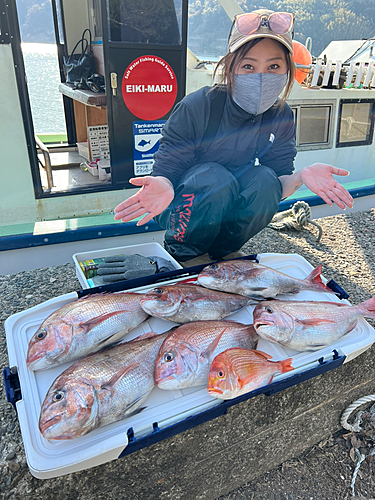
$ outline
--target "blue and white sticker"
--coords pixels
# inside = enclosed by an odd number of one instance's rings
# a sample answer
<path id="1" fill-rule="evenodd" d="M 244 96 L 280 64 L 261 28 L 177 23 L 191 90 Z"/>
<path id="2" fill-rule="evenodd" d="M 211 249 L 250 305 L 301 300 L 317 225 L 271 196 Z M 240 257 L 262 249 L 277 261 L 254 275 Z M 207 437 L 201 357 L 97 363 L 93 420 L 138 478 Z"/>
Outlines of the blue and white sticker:
<path id="1" fill-rule="evenodd" d="M 149 175 L 152 171 L 154 162 L 153 155 L 158 149 L 161 136 L 161 132 L 166 120 L 158 120 L 160 121 L 155 121 L 133 122 L 134 152 L 134 176 L 140 176 Z"/>

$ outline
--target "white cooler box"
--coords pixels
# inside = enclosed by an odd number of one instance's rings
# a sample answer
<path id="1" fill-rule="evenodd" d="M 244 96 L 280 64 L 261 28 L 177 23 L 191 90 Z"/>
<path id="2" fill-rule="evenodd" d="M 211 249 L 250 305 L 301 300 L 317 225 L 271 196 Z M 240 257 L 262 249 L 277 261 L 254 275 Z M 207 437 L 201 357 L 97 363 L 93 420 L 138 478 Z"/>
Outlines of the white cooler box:
<path id="1" fill-rule="evenodd" d="M 149 243 L 105 249 L 74 254 L 72 258 L 76 269 L 76 275 L 83 289 L 96 287 L 91 280 L 87 279 L 81 267 L 80 262 L 117 255 L 127 255 L 138 254 L 146 257 L 155 256 L 163 258 L 170 261 L 174 265 L 175 269 L 182 269 L 182 266 L 158 243 L 153 242 Z"/>
<path id="2" fill-rule="evenodd" d="M 171 391 L 161 390 L 155 387 L 145 403 L 146 409 L 140 413 L 96 430 L 85 436 L 67 441 L 48 441 L 41 436 L 38 427 L 40 409 L 46 393 L 53 381 L 69 364 L 38 372 L 30 371 L 26 365 L 27 348 L 29 341 L 44 319 L 54 311 L 80 296 L 91 293 L 94 289 L 62 295 L 10 317 L 5 322 L 6 338 L 9 357 L 9 366 L 4 373 L 8 400 L 14 403 L 17 410 L 29 469 L 36 478 L 50 478 L 78 471 L 110 461 L 205 422 L 225 413 L 228 407 L 262 393 L 269 395 L 330 370 L 354 358 L 370 347 L 375 339 L 375 330 L 362 318 L 355 329 L 330 346 L 315 352 L 297 352 L 263 340 L 259 341 L 258 349 L 270 354 L 274 361 L 292 357 L 294 371 L 276 376 L 270 385 L 229 401 L 218 400 L 209 396 L 204 386 Z M 297 255 L 259 254 L 260 263 L 303 280 L 313 268 L 305 259 Z M 169 330 L 174 323 L 156 318 L 151 318 L 125 336 L 125 340 L 129 340 L 150 330 L 160 333 Z M 279 296 L 283 299 L 341 301 L 336 295 L 322 292 L 304 291 L 295 296 Z M 227 317 L 248 324 L 252 323 L 252 305 Z M 171 272 L 180 274 L 173 282 L 195 276 L 198 267 Z M 131 289 L 137 291 L 143 291 L 154 288 L 155 283 L 144 287 Z"/>

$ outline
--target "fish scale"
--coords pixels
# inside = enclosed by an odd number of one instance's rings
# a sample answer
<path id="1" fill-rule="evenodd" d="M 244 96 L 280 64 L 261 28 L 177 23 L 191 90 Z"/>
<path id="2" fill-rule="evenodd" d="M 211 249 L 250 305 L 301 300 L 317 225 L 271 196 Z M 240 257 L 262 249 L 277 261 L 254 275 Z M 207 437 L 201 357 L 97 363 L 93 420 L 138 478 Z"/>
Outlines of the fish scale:
<path id="1" fill-rule="evenodd" d="M 238 294 L 222 292 L 205 288 L 197 284 L 179 284 L 158 287 L 145 294 L 141 301 L 141 306 L 148 314 L 179 323 L 183 323 L 200 320 L 219 320 L 233 313 L 238 311 L 249 304 L 250 299 Z"/>
<path id="2" fill-rule="evenodd" d="M 258 304 L 253 310 L 254 326 L 257 332 L 262 338 L 299 351 L 316 350 L 331 344 L 354 329 L 359 319 L 365 316 L 375 318 L 375 297 L 355 306 L 339 303 L 323 301 L 283 301 L 279 300 L 267 301 Z"/>
<path id="3" fill-rule="evenodd" d="M 186 324 L 176 328 L 164 341 L 156 361 L 155 370 L 155 381 L 159 388 L 170 390 L 199 385 L 207 383 L 209 368 L 212 359 L 221 352 L 231 347 L 241 347 L 251 349 L 255 348 L 258 338 L 253 326 L 231 321 L 220 320 L 222 321 L 199 321 Z"/>
<path id="4" fill-rule="evenodd" d="M 89 356 L 77 361 L 60 375 L 56 379 L 49 389 L 42 405 L 39 423 L 40 432 L 47 439 L 65 440 L 84 435 L 98 427 L 120 420 L 138 410 L 154 387 L 154 364 L 161 344 L 170 332 L 146 338 L 124 343 Z M 64 394 L 63 398 L 57 402 L 53 400 L 60 393 Z"/>
<path id="5" fill-rule="evenodd" d="M 334 293 L 321 281 L 321 275 L 322 265 L 317 266 L 304 280 L 297 279 L 263 265 L 246 260 L 230 260 L 224 262 L 211 264 L 203 269 L 199 274 L 197 280 L 200 285 L 211 289 L 240 294 L 257 300 L 261 300 L 275 297 L 280 294 L 287 293 L 295 294 L 302 290 L 308 290 L 323 291 L 329 293 Z"/>
<path id="6" fill-rule="evenodd" d="M 43 370 L 55 365 L 75 360 L 98 350 L 121 339 L 130 331 L 148 318 L 148 314 L 141 308 L 140 300 L 144 294 L 128 292 L 123 294 L 108 293 L 92 295 L 72 302 L 54 312 L 43 322 L 29 342 L 27 358 L 27 366 L 33 370 Z"/>

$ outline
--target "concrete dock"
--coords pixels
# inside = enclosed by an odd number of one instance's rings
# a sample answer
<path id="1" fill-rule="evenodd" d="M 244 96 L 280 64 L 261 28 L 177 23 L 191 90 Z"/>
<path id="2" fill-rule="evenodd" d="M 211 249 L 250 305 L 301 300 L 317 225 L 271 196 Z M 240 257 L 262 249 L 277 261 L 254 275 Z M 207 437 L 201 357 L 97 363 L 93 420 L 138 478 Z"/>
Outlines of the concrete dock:
<path id="1" fill-rule="evenodd" d="M 142 499 L 198 499 L 213 500 L 230 492 L 326 438 L 341 428 L 340 419 L 342 413 L 353 400 L 374 393 L 375 371 L 373 360 L 375 347 L 371 347 L 355 359 L 336 369 L 269 397 L 262 395 L 230 408 L 227 414 L 120 459 L 80 472 L 57 478 L 42 480 L 34 479 L 28 469 L 17 417 L 13 407 L 6 401 L 4 387 L 1 383 L 0 418 L 0 491 L 4 498 L 15 498 L 76 500 L 119 499 L 135 500 Z M 277 232 L 267 228 L 247 243 L 243 249 L 247 253 L 297 253 L 314 265 L 322 264 L 324 277 L 332 278 L 349 293 L 351 303 L 356 304 L 375 296 L 375 259 L 373 253 L 375 238 L 375 209 L 367 211 L 340 215 L 317 220 L 324 230 L 320 243 L 316 242 L 317 229 L 312 226 L 310 230 Z M 56 296 L 80 289 L 73 264 L 0 277 L 1 291 L 0 319 L 3 323 L 7 317 Z M 5 335 L 2 323 L 0 333 L 0 356 L 2 369 L 8 365 Z"/>

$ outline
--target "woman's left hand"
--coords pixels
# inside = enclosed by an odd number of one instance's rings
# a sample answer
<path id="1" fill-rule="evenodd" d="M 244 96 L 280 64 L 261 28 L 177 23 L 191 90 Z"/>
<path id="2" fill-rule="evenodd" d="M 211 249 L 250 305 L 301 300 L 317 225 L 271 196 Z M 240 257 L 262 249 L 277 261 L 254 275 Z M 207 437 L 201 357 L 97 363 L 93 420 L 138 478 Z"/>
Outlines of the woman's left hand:
<path id="1" fill-rule="evenodd" d="M 350 175 L 348 171 L 343 169 L 337 168 L 327 164 L 317 163 L 304 168 L 300 172 L 300 176 L 301 180 L 306 187 L 319 196 L 331 207 L 334 202 L 340 209 L 345 209 L 345 206 L 352 208 L 353 204 L 353 199 L 349 192 L 338 182 L 333 177 L 333 175 L 345 176 Z"/>

